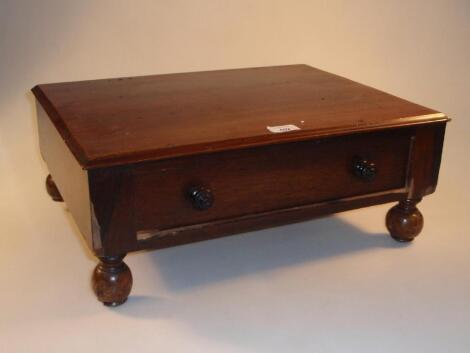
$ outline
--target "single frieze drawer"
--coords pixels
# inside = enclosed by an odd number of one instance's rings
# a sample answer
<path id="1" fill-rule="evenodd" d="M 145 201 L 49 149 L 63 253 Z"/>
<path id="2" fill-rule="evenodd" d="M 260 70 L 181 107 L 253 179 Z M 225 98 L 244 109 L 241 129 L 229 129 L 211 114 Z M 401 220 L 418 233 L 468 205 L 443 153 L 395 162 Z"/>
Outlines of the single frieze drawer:
<path id="1" fill-rule="evenodd" d="M 449 119 L 442 113 L 332 74 L 304 65 L 283 66 L 146 76 L 37 85 L 33 90 L 36 100 L 40 149 L 50 173 L 46 179 L 46 189 L 54 201 L 64 201 L 90 248 L 100 260 L 93 273 L 93 289 L 100 302 L 114 306 L 125 302 L 132 288 L 132 273 L 123 260 L 127 253 L 139 250 L 158 249 L 301 221 L 338 212 L 391 202 L 397 202 L 386 215 L 385 225 L 393 239 L 404 242 L 412 241 L 422 230 L 424 220 L 416 204 L 436 190 L 446 125 Z"/>
<path id="2" fill-rule="evenodd" d="M 135 191 L 134 203 L 136 228 L 143 239 L 153 234 L 159 235 L 169 234 L 168 230 L 185 226 L 304 205 L 324 201 L 405 188 L 412 129 L 398 129 L 390 133 L 377 132 L 330 138 L 266 146 L 255 148 L 184 157 L 136 165 L 132 172 Z"/>

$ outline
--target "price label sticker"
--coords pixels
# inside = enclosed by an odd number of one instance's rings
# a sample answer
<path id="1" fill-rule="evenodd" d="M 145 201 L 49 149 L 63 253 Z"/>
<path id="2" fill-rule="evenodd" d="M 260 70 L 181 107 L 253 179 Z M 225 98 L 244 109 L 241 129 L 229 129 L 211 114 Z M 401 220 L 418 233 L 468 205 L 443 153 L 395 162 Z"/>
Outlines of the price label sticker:
<path id="1" fill-rule="evenodd" d="M 267 126 L 267 129 L 272 133 L 283 133 L 297 130 L 301 130 L 300 129 L 298 126 L 291 124 L 287 124 L 289 125 L 273 126 Z"/>

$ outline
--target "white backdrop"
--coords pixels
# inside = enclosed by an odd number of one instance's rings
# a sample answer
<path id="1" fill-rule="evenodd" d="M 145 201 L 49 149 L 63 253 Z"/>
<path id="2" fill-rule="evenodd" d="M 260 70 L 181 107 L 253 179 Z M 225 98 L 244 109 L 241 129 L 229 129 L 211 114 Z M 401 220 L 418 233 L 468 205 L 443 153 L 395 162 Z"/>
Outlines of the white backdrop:
<path id="1" fill-rule="evenodd" d="M 470 1 L 458 1 L 342 1 L 270 0 L 64 1 L 0 0 L 0 284 L 0 352 L 21 352 L 277 352 L 470 352 L 470 218 L 468 213 L 470 164 L 467 152 L 470 147 Z M 284 64 L 304 63 L 347 77 L 444 112 L 454 119 L 448 127 L 439 188 L 436 194 L 424 200 L 420 207 L 426 220 L 423 233 L 411 246 L 398 245 L 387 237 L 383 218 L 390 205 L 369 208 L 300 224 L 154 252 L 127 255 L 135 281 L 132 296 L 124 306 L 109 310 L 96 302 L 88 282 L 95 261 L 63 205 L 51 202 L 44 190 L 44 179 L 48 172 L 39 155 L 33 99 L 29 89 L 38 83 L 163 73 Z"/>

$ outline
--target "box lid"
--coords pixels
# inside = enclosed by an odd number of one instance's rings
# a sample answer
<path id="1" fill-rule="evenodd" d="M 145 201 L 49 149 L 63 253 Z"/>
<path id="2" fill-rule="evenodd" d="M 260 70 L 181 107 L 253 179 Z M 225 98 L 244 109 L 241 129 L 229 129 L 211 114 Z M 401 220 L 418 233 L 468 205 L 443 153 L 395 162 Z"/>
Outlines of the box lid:
<path id="1" fill-rule="evenodd" d="M 335 75 L 304 65 L 282 66 L 159 75 L 36 85 L 32 91 L 83 168 L 91 168 L 125 164 L 148 160 L 155 160 L 179 156 L 321 137 L 449 120 L 444 114 Z"/>

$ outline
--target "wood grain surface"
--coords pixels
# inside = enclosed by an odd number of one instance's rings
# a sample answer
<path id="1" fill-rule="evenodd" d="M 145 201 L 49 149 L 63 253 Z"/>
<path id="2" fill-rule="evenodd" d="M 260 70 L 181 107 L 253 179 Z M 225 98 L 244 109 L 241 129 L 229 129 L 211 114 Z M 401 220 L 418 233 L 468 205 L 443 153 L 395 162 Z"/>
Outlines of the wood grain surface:
<path id="1" fill-rule="evenodd" d="M 412 129 L 405 128 L 384 132 L 377 132 L 259 147 L 255 148 L 185 157 L 139 164 L 132 168 L 134 196 L 135 226 L 138 231 L 157 230 L 163 233 L 184 226 L 253 214 L 348 197 L 405 188 Z M 204 210 L 195 208 L 188 196 L 189 190 L 194 187 L 203 187 L 212 191 L 214 201 L 212 206 Z M 354 174 L 353 166 L 357 156 L 371 161 L 376 164 L 377 174 L 373 180 L 364 180 Z"/>
<path id="2" fill-rule="evenodd" d="M 443 114 L 344 78 L 304 65 L 284 66 L 159 75 L 39 85 L 33 88 L 35 96 L 46 111 L 70 149 L 83 168 L 89 168 L 118 165 L 172 157 L 309 139 L 319 137 L 369 131 L 391 127 L 397 127 L 448 120 Z M 287 124 L 298 126 L 299 130 L 278 134 L 270 132 L 267 127 Z"/>

